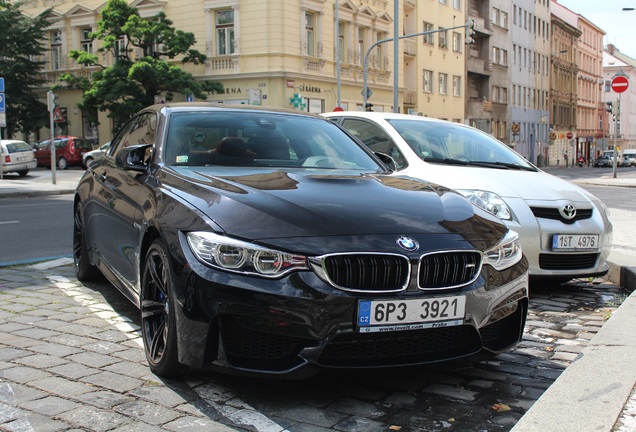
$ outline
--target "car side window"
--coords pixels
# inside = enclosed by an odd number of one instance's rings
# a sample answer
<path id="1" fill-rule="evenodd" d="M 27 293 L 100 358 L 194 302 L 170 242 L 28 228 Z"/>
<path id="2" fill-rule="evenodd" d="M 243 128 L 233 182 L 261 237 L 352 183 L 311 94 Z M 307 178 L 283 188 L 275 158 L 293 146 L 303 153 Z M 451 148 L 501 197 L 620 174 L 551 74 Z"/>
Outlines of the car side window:
<path id="1" fill-rule="evenodd" d="M 378 152 L 386 154 L 390 156 L 395 160 L 398 170 L 407 167 L 406 159 L 386 132 L 376 125 L 366 121 L 352 118 L 345 118 L 342 126 L 355 136 L 374 152 Z"/>

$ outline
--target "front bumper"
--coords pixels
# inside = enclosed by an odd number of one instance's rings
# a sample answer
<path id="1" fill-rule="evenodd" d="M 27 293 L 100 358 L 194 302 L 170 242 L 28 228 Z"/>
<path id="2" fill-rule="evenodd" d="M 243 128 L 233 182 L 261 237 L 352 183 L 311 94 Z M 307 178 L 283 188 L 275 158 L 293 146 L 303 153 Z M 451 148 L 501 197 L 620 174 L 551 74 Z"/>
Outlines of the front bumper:
<path id="1" fill-rule="evenodd" d="M 599 213 L 603 210 L 592 206 L 591 217 L 570 223 L 565 223 L 549 213 L 554 213 L 565 203 L 545 202 L 535 202 L 527 203 L 522 200 L 507 199 L 512 208 L 515 215 L 515 221 L 506 221 L 506 225 L 519 234 L 523 251 L 528 260 L 531 279 L 540 278 L 551 278 L 566 279 L 578 277 L 598 276 L 606 274 L 610 270 L 606 261 L 609 255 L 613 238 L 613 229 L 611 223 Z M 558 234 L 595 234 L 599 236 L 599 245 L 597 250 L 569 251 L 554 250 L 552 246 L 553 236 Z M 541 212 L 536 209 L 546 209 L 549 211 Z"/>
<path id="2" fill-rule="evenodd" d="M 377 295 L 367 295 L 336 290 L 310 271 L 293 273 L 279 280 L 267 280 L 217 271 L 192 260 L 173 277 L 178 299 L 177 316 L 179 358 L 182 363 L 199 368 L 220 368 L 226 372 L 268 374 L 304 377 L 312 374 L 320 368 L 371 368 L 413 365 L 466 357 L 484 350 L 496 353 L 509 349 L 521 340 L 528 307 L 528 282 L 527 263 L 525 259 L 502 273 L 485 265 L 479 278 L 469 286 L 436 296 L 464 295 L 466 299 L 466 314 L 462 324 L 437 328 L 369 333 L 360 332 L 356 323 L 357 307 L 360 299 L 430 298 L 430 294 L 411 292 Z"/>

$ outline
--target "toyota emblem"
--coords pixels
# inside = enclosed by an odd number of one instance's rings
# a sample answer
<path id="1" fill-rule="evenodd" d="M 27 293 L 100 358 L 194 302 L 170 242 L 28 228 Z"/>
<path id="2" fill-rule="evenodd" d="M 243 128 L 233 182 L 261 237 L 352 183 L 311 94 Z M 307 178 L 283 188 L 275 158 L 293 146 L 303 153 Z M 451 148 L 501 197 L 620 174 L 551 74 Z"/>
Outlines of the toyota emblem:
<path id="1" fill-rule="evenodd" d="M 575 218 L 577 212 L 575 207 L 571 204 L 566 204 L 560 211 L 561 215 L 567 220 L 571 220 Z"/>

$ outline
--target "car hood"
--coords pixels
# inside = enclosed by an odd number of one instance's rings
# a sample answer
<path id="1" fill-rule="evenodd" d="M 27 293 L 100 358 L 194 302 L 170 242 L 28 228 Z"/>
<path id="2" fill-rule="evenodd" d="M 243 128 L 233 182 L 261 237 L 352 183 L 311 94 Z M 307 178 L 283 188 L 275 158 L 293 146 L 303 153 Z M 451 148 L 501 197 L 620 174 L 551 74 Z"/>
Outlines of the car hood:
<path id="1" fill-rule="evenodd" d="M 403 173 L 440 184 L 452 189 L 476 189 L 494 192 L 503 198 L 520 198 L 526 201 L 534 200 L 545 201 L 568 200 L 574 202 L 590 202 L 589 194 L 583 189 L 565 180 L 542 171 L 532 171 L 464 166 L 458 166 L 430 163 L 423 163 L 413 168 L 409 168 Z"/>
<path id="2" fill-rule="evenodd" d="M 210 168 L 170 168 L 160 179 L 162 187 L 196 207 L 228 234 L 252 240 L 325 236 L 338 236 L 446 234 L 451 233 L 459 239 L 478 239 L 481 247 L 494 246 L 504 235 L 506 228 L 498 219 L 476 208 L 460 195 L 443 187 L 406 177 L 380 174 L 368 174 L 350 171 L 300 170 L 239 170 L 214 167 Z"/>

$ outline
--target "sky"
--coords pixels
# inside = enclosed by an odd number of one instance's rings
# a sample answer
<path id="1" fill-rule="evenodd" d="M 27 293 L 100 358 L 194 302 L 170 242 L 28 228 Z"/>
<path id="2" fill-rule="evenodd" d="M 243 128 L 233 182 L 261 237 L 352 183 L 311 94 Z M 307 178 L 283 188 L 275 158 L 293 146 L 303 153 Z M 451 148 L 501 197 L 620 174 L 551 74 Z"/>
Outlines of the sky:
<path id="1" fill-rule="evenodd" d="M 559 3 L 572 11 L 581 15 L 598 27 L 605 31 L 606 35 L 604 36 L 603 45 L 613 44 L 624 54 L 636 59 L 636 5 L 636 0 L 558 0 Z M 635 9 L 632 11 L 621 11 L 626 7 Z"/>

